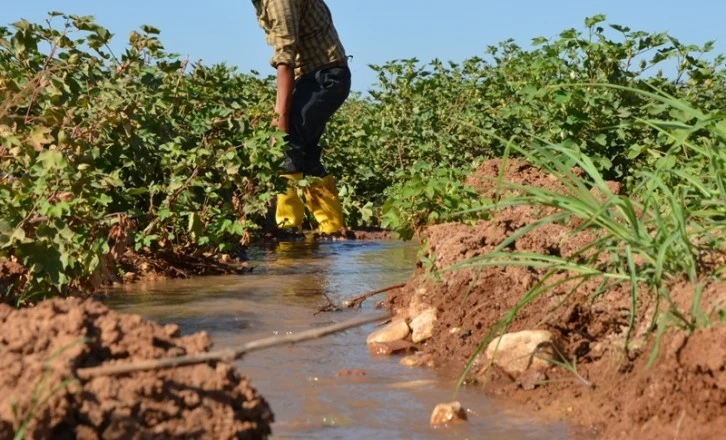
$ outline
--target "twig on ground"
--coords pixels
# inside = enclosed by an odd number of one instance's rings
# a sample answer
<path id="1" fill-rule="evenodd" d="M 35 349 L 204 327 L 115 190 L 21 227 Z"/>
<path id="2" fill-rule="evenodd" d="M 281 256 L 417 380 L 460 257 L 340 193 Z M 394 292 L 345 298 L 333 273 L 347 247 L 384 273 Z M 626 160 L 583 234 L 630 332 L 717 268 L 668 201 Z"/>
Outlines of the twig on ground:
<path id="1" fill-rule="evenodd" d="M 405 284 L 399 284 L 369 292 L 349 300 L 344 301 L 343 305 L 348 308 L 359 308 L 365 300 L 373 296 L 390 291 L 396 289 L 401 288 L 405 286 Z"/>
<path id="2" fill-rule="evenodd" d="M 188 274 L 184 271 L 178 268 L 171 264 L 170 263 L 169 268 L 175 272 L 183 278 L 190 278 Z"/>
<path id="3" fill-rule="evenodd" d="M 303 331 L 297 334 L 271 337 L 249 342 L 236 349 L 232 348 L 194 355 L 148 360 L 112 365 L 78 369 L 76 373 L 79 379 L 86 380 L 94 377 L 124 374 L 135 372 L 168 368 L 197 364 L 213 361 L 224 361 L 231 362 L 240 358 L 248 353 L 272 347 L 300 342 L 317 338 L 374 322 L 387 319 L 388 315 L 378 315 L 355 319 L 324 327 Z"/>
<path id="4" fill-rule="evenodd" d="M 321 306 L 319 310 L 312 314 L 315 316 L 321 313 L 341 311 L 343 309 L 334 303 L 328 295 L 324 292 L 322 292 L 323 295 L 327 302 L 327 303 Z"/>

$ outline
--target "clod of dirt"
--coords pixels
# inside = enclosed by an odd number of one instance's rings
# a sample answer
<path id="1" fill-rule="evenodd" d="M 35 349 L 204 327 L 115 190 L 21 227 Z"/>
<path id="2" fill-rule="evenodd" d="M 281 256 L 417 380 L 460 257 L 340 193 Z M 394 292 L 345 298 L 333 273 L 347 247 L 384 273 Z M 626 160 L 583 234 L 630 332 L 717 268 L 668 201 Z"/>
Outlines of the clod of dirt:
<path id="1" fill-rule="evenodd" d="M 430 418 L 430 424 L 433 426 L 441 426 L 453 423 L 465 421 L 467 420 L 467 416 L 466 411 L 458 401 L 438 404 L 434 409 Z"/>
<path id="2" fill-rule="evenodd" d="M 27 271 L 22 265 L 4 258 L 0 258 L 0 292 L 10 292 L 11 288 L 16 291 L 22 289 L 23 278 Z M 7 296 L 6 298 L 0 298 L 0 301 L 12 302 L 16 301 L 14 297 Z"/>
<path id="3" fill-rule="evenodd" d="M 271 433 L 270 425 L 274 417 L 266 401 L 232 365 L 221 361 L 164 370 L 141 372 L 121 376 L 97 377 L 84 382 L 76 378 L 75 370 L 116 361 L 131 361 L 203 353 L 213 345 L 205 332 L 181 337 L 175 325 L 161 326 L 137 316 L 117 313 L 97 301 L 73 298 L 44 301 L 33 308 L 17 310 L 0 303 L 0 397 L 0 438 L 11 438 L 17 430 L 24 429 L 28 438 L 105 438 L 265 438 Z"/>

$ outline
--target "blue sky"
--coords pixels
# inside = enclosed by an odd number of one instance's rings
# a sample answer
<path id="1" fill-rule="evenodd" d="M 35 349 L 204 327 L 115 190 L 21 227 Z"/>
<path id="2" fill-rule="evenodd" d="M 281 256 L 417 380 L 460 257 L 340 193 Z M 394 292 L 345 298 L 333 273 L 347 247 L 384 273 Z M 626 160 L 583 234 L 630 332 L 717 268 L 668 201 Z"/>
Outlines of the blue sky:
<path id="1" fill-rule="evenodd" d="M 722 20 L 726 13 L 726 3 L 713 0 L 691 0 L 687 2 L 668 0 L 618 0 L 598 1 L 576 0 L 506 1 L 476 0 L 327 0 L 345 47 L 352 57 L 353 87 L 357 90 L 366 90 L 376 79 L 367 66 L 394 59 L 415 57 L 423 61 L 434 59 L 457 61 L 482 54 L 485 47 L 513 37 L 521 46 L 527 46 L 532 38 L 539 36 L 552 37 L 571 26 L 582 30 L 585 17 L 601 13 L 606 14 L 609 22 L 651 32 L 668 32 L 685 43 L 701 44 L 709 40 L 716 40 L 716 53 L 726 53 L 726 34 Z M 244 72 L 254 69 L 266 74 L 273 72 L 267 63 L 270 51 L 256 22 L 250 0 L 211 0 L 203 1 L 137 0 L 101 1 L 97 0 L 27 0 L 23 1 L 5 1 L 0 11 L 0 25 L 6 25 L 21 18 L 37 21 L 44 19 L 50 10 L 82 15 L 94 15 L 98 23 L 115 33 L 113 48 L 123 48 L 129 32 L 145 23 L 162 29 L 161 39 L 168 50 L 208 64 L 223 62 L 237 66 Z"/>

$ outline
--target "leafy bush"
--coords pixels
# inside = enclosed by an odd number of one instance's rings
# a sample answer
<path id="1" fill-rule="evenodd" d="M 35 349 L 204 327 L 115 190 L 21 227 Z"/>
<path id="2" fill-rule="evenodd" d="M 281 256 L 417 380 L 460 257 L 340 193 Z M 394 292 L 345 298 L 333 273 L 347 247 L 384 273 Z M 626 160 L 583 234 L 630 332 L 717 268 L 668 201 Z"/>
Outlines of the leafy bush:
<path id="1" fill-rule="evenodd" d="M 0 82 L 2 89 L 0 116 L 0 203 L 4 208 L 0 222 L 0 258 L 17 260 L 30 271 L 26 295 L 62 293 L 89 286 L 88 282 L 98 270 L 102 257 L 110 251 L 109 234 L 128 236 L 135 249 L 201 252 L 209 248 L 223 250 L 244 238 L 260 224 L 280 183 L 275 177 L 282 155 L 279 141 L 272 147 L 270 140 L 278 135 L 269 128 L 268 104 L 274 97 L 269 81 L 238 74 L 226 66 L 191 66 L 164 51 L 154 28 L 143 25 L 141 32 L 132 32 L 125 52 L 119 58 L 106 48 L 111 34 L 88 17 L 53 15 L 64 22 L 62 29 L 20 21 L 0 30 Z M 121 224 L 136 226 L 117 231 Z M 49 46 L 47 55 L 39 48 Z"/>
<path id="2" fill-rule="evenodd" d="M 464 171 L 451 169 L 439 168 L 423 162 L 417 162 L 406 176 L 399 179 L 400 183 L 395 184 L 386 191 L 389 196 L 387 201 L 382 208 L 382 227 L 395 231 L 400 239 L 409 240 L 423 227 L 438 223 L 453 221 L 465 222 L 477 218 L 477 214 L 472 214 L 472 210 L 480 207 L 481 201 L 476 191 L 460 182 L 467 176 Z"/>
<path id="3" fill-rule="evenodd" d="M 454 168 L 466 166 L 479 158 L 500 156 L 509 141 L 522 145 L 564 143 L 575 145 L 590 158 L 606 178 L 629 183 L 634 170 L 654 166 L 672 141 L 668 136 L 649 126 L 631 124 L 632 120 L 654 118 L 670 120 L 674 110 L 637 91 L 663 90 L 696 107 L 707 111 L 726 107 L 726 73 L 723 56 L 706 57 L 713 49 L 712 41 L 700 46 L 684 44 L 668 34 L 637 31 L 613 23 L 605 30 L 603 15 L 585 19 L 585 32 L 567 28 L 555 39 L 535 38 L 532 50 L 524 50 L 511 39 L 487 48 L 485 55 L 470 58 L 460 63 L 444 63 L 436 59 L 424 65 L 416 59 L 395 60 L 371 67 L 378 75 L 378 81 L 367 97 L 357 96 L 345 105 L 328 130 L 330 167 L 338 174 L 357 181 L 352 184 L 361 196 L 381 202 L 383 191 L 394 182 L 399 171 L 405 171 L 418 161 Z M 619 85 L 627 88 L 602 88 L 595 84 Z"/>

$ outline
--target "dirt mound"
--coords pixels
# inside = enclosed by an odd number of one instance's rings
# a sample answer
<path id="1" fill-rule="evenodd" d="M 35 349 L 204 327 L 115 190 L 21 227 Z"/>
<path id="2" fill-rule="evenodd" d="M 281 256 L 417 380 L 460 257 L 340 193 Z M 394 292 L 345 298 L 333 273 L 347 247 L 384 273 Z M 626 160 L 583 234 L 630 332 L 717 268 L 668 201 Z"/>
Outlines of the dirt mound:
<path id="1" fill-rule="evenodd" d="M 173 369 L 143 372 L 113 377 L 99 377 L 82 382 L 74 376 L 76 370 L 118 360 L 128 361 L 207 352 L 212 344 L 205 332 L 181 337 L 175 325 L 161 326 L 137 316 L 118 313 L 95 301 L 75 299 L 46 300 L 33 308 L 17 310 L 0 303 L 0 371 L 0 438 L 12 438 L 14 431 L 24 429 L 28 438 L 105 438 L 263 438 L 269 435 L 273 415 L 267 403 L 229 363 L 215 362 Z"/>
<path id="2" fill-rule="evenodd" d="M 697 332 L 688 338 L 682 333 L 669 335 L 661 348 L 663 352 L 660 360 L 651 370 L 645 367 L 645 356 L 640 360 L 628 379 L 611 388 L 605 397 L 622 404 L 622 414 L 609 413 L 609 419 L 616 423 L 604 429 L 613 438 L 625 438 L 629 435 L 644 439 L 658 439 L 662 438 L 693 439 L 720 438 L 726 425 L 726 327 L 722 326 Z"/>
<path id="3" fill-rule="evenodd" d="M 8 292 L 12 289 L 16 289 L 20 290 L 22 287 L 22 278 L 27 272 L 23 266 L 19 264 L 4 258 L 0 258 L 0 292 Z M 14 301 L 15 298 L 0 296 L 0 301 Z"/>
<path id="4" fill-rule="evenodd" d="M 509 398 L 520 407 L 585 426 L 576 436 L 590 435 L 599 438 L 714 438 L 726 424 L 726 328 L 720 327 L 700 331 L 687 338 L 683 332 L 666 333 L 661 341 L 659 358 L 651 369 L 645 369 L 653 341 L 648 337 L 650 320 L 656 310 L 655 298 L 640 297 L 636 312 L 638 325 L 630 334 L 631 341 L 627 353 L 623 348 L 628 329 L 631 300 L 627 284 L 610 288 L 603 294 L 593 297 L 600 279 L 580 284 L 565 283 L 537 297 L 520 311 L 506 331 L 549 330 L 554 334 L 569 360 L 577 357 L 577 371 L 584 381 L 562 368 L 549 369 L 545 377 L 513 378 L 496 368 L 481 368 L 482 363 L 472 370 L 470 382 L 480 382 L 488 393 Z M 470 267 L 448 271 L 451 265 L 489 252 L 518 230 L 555 211 L 518 206 L 505 209 L 495 217 L 472 226 L 452 223 L 432 227 L 425 230 L 427 268 L 420 263 L 416 274 L 405 287 L 389 297 L 388 306 L 410 317 L 432 305 L 438 312 L 433 337 L 419 347 L 426 353 L 433 355 L 437 366 L 460 373 L 492 328 L 543 278 L 544 270 L 520 266 Z M 543 225 L 517 238 L 507 249 L 570 258 L 593 239 L 592 233 L 574 231 L 572 224 Z M 510 160 L 503 174 L 504 180 L 564 192 L 564 187 L 553 177 L 521 161 Z M 496 197 L 495 180 L 500 174 L 500 162 L 487 161 L 468 182 L 489 197 Z M 701 304 L 705 310 L 717 302 L 726 300 L 726 285 L 713 282 L 706 286 Z M 688 311 L 694 294 L 691 286 L 673 286 L 671 295 L 674 302 Z M 618 192 L 618 185 L 610 183 L 611 190 Z"/>

